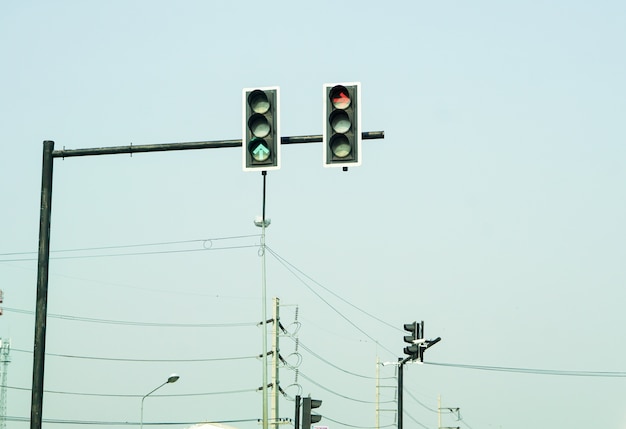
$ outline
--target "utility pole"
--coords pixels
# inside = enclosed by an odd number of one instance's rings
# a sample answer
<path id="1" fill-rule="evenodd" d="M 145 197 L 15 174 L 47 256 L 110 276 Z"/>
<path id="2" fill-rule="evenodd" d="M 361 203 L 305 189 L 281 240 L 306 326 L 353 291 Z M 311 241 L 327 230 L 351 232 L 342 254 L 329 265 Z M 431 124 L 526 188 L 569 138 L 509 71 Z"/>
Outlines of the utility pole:
<path id="1" fill-rule="evenodd" d="M 460 419 L 460 408 L 458 407 L 446 407 L 442 408 L 441 405 L 441 395 L 438 395 L 438 429 L 460 429 L 459 425 L 455 427 L 450 427 L 448 426 L 444 427 L 442 426 L 441 417 L 441 412 L 442 410 L 446 410 L 450 412 L 451 413 L 456 414 L 457 420 L 458 422 Z"/>
<path id="2" fill-rule="evenodd" d="M 278 297 L 274 297 L 273 316 L 272 358 L 272 384 L 273 388 L 272 395 L 271 420 L 273 423 L 274 429 L 278 429 L 279 425 L 279 395 L 280 391 L 279 372 L 279 306 L 280 300 Z"/>
<path id="3" fill-rule="evenodd" d="M 10 340 L 0 339 L 0 381 L 1 385 L 0 390 L 0 429 L 6 429 L 7 393 L 7 386 L 8 364 L 10 360 L 9 354 L 10 350 Z"/>
<path id="4" fill-rule="evenodd" d="M 397 393 L 397 385 L 381 385 L 380 378 L 380 367 L 390 364 L 388 363 L 382 363 L 377 356 L 376 365 L 376 411 L 375 428 L 380 429 L 380 418 L 381 412 L 392 412 L 396 413 L 398 411 L 394 408 L 380 408 L 381 394 L 381 388 L 389 388 L 394 389 L 394 397 Z M 394 366 L 397 366 L 397 363 L 393 362 Z"/>

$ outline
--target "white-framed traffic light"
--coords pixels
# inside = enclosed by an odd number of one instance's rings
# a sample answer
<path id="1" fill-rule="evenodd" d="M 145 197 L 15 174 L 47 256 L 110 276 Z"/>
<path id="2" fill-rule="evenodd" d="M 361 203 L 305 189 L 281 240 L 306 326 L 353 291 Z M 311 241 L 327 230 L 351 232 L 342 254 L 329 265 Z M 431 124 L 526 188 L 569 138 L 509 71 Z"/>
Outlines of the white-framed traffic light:
<path id="1" fill-rule="evenodd" d="M 281 137 L 280 132 L 280 101 L 279 87 L 263 87 L 259 88 L 244 88 L 242 102 L 243 110 L 242 133 L 242 162 L 244 171 L 260 171 L 275 170 L 280 168 Z"/>
<path id="2" fill-rule="evenodd" d="M 357 82 L 345 83 L 323 84 L 323 131 L 322 135 L 323 151 L 323 166 L 328 167 L 348 167 L 361 165 L 361 145 L 362 141 L 361 124 L 361 85 Z"/>

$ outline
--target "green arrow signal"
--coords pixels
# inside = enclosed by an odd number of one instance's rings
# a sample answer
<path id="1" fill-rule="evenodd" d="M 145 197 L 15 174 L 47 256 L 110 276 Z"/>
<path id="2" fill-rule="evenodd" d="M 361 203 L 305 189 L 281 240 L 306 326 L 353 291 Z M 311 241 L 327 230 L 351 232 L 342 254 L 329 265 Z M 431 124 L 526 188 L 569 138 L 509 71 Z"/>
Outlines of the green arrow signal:
<path id="1" fill-rule="evenodd" d="M 268 159 L 270 155 L 270 151 L 269 149 L 263 140 L 256 142 L 257 143 L 253 150 L 252 149 L 251 153 L 253 157 L 256 161 L 260 162 L 264 161 Z M 254 140 L 250 143 L 255 143 Z"/>

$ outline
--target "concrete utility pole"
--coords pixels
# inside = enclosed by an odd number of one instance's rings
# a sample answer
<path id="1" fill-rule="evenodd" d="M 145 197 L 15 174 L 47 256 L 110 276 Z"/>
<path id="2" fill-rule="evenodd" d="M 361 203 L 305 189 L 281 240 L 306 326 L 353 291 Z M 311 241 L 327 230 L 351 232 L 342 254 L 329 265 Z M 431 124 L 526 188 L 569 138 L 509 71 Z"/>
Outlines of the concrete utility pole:
<path id="1" fill-rule="evenodd" d="M 0 390 L 0 429 L 6 429 L 6 420 L 7 398 L 7 386 L 8 364 L 10 360 L 9 354 L 10 350 L 10 340 L 0 339 L 0 381 L 1 385 Z"/>
<path id="2" fill-rule="evenodd" d="M 272 396 L 271 419 L 274 429 L 278 429 L 279 425 L 279 396 L 280 392 L 279 369 L 279 351 L 280 353 L 279 344 L 279 306 L 280 300 L 278 297 L 274 297 L 273 316 L 272 358 L 272 385 L 273 387 Z"/>
<path id="3" fill-rule="evenodd" d="M 458 427 L 444 427 L 442 426 L 441 417 L 441 412 L 442 410 L 446 410 L 450 412 L 451 413 L 456 414 L 457 420 L 458 422 L 460 419 L 460 408 L 458 407 L 446 407 L 442 408 L 441 405 L 441 395 L 438 395 L 438 429 L 461 429 L 457 426 Z"/>

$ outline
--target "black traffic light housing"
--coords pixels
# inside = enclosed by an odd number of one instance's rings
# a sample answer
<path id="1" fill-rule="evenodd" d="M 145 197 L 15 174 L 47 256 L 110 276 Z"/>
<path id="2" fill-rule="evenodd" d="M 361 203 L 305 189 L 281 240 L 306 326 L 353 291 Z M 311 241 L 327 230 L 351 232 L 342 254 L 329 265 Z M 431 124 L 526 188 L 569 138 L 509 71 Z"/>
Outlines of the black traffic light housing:
<path id="1" fill-rule="evenodd" d="M 419 324 L 415 321 L 411 323 L 404 324 L 404 330 L 409 332 L 411 334 L 404 337 L 404 342 L 411 344 L 404 348 L 404 353 L 410 356 L 411 360 L 421 360 L 422 347 L 418 340 L 423 339 L 423 321 Z"/>
<path id="2" fill-rule="evenodd" d="M 311 396 L 303 398 L 302 415 L 302 422 L 301 429 L 310 429 L 311 425 L 320 421 L 322 416 L 318 414 L 312 414 L 311 412 L 312 410 L 321 406 L 322 402 L 321 400 L 311 399 Z"/>
<path id="3" fill-rule="evenodd" d="M 280 153 L 281 147 L 280 124 L 279 87 L 265 87 L 263 88 L 247 88 L 243 90 L 243 127 L 242 139 L 243 171 L 263 171 L 280 169 Z"/>
<path id="4" fill-rule="evenodd" d="M 360 83 L 323 84 L 323 96 L 324 118 L 322 139 L 323 143 L 323 163 L 325 167 L 344 167 L 344 171 L 348 167 L 361 165 L 361 147 L 362 137 L 360 121 L 361 113 L 361 98 Z"/>

